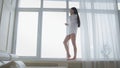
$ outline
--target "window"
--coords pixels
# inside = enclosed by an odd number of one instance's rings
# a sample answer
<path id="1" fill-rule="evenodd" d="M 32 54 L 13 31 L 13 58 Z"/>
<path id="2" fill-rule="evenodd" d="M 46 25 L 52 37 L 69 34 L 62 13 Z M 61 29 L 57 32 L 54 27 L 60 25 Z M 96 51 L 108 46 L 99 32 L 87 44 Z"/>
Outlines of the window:
<path id="1" fill-rule="evenodd" d="M 79 10 L 80 6 L 80 2 L 78 1 L 69 1 L 69 8 L 74 7 L 78 8 Z"/>
<path id="2" fill-rule="evenodd" d="M 41 0 L 19 0 L 19 4 L 18 7 L 23 8 L 40 8 L 40 6 Z"/>
<path id="3" fill-rule="evenodd" d="M 64 58 L 66 57 L 65 50 L 63 43 L 63 41 L 66 35 L 66 27 L 64 23 L 65 23 L 68 17 L 69 12 L 68 12 L 69 8 L 74 7 L 77 7 L 79 10 L 79 2 L 77 1 L 72 1 L 70 0 L 69 2 L 66 0 L 20 0 L 18 1 L 17 14 L 18 14 L 17 17 L 16 23 L 17 21 L 17 25 L 16 36 L 17 34 L 15 41 L 15 52 L 18 56 L 29 57 L 46 58 Z M 80 59 L 81 55 L 81 52 L 80 39 L 77 38 L 78 49 L 78 56 Z M 73 53 L 72 46 L 71 48 L 70 46 L 71 52 L 72 55 Z M 78 36 L 76 37 L 79 37 L 80 30 L 78 30 Z M 71 47 L 71 42 L 70 45 Z"/>
<path id="4" fill-rule="evenodd" d="M 83 1 L 73 0 L 20 0 L 18 1 L 17 12 L 17 27 L 15 43 L 16 50 L 15 53 L 20 56 L 29 57 L 33 56 L 38 58 L 65 58 L 65 51 L 63 43 L 66 33 L 66 28 L 64 24 L 65 23 L 67 19 L 69 14 L 68 10 L 72 7 L 76 7 L 78 10 L 83 8 L 83 9 L 86 8 L 85 10 L 89 13 L 87 13 L 87 21 L 89 21 L 88 25 L 90 36 L 89 38 L 91 39 L 90 42 L 91 48 L 90 46 L 90 51 L 92 52 L 94 51 L 93 48 L 92 32 L 92 20 L 93 14 L 96 16 L 95 14 L 100 12 L 101 14 L 103 10 L 112 10 L 114 9 L 113 5 L 114 5 L 112 2 L 108 3 L 101 2 L 97 1 L 93 2 L 89 1 L 89 0 L 84 3 L 79 3 Z M 80 34 L 80 29 L 78 29 L 77 40 L 77 44 L 78 52 L 77 57 L 80 58 L 81 58 L 81 44 L 83 44 L 81 41 L 79 32 Z M 70 46 L 71 54 L 73 54 L 73 48 Z M 91 9 L 95 11 L 94 13 L 91 13 Z M 118 9 L 120 8 L 119 5 L 119 0 L 118 1 Z M 98 21 L 100 15 L 97 15 L 96 19 L 98 16 Z M 85 6 L 80 6 L 80 4 L 82 4 Z M 107 12 L 108 14 L 108 11 L 105 11 L 105 13 Z M 71 42 L 70 45 L 71 46 Z M 103 18 L 104 20 L 104 17 Z"/>
<path id="5" fill-rule="evenodd" d="M 64 12 L 50 12 L 46 11 L 48 12 L 43 12 L 43 23 L 42 28 L 43 26 L 42 31 L 42 43 L 41 47 L 42 45 L 41 50 L 41 58 L 65 58 L 66 56 L 64 47 L 63 42 L 64 38 L 66 34 L 66 26 L 64 24 L 66 21 L 66 13 Z M 78 47 L 77 45 L 78 49 L 78 55 L 79 59 L 81 57 L 80 52 L 81 52 L 80 49 L 81 49 L 80 42 L 79 43 L 80 39 L 78 38 L 80 38 L 79 34 L 80 32 L 78 29 L 77 41 Z M 70 43 L 69 47 L 70 45 L 71 54 L 73 54 L 73 53 L 72 49 L 73 50 L 71 46 L 72 46 L 71 43 Z"/>
<path id="6" fill-rule="evenodd" d="M 64 12 L 43 12 L 43 21 L 42 36 L 42 53 L 41 51 L 42 55 L 41 53 L 42 58 L 64 58 L 65 56 L 65 51 L 62 49 L 64 49 L 63 42 L 66 32 L 65 31 L 66 28 L 64 24 L 66 20 L 66 13 Z"/>
<path id="7" fill-rule="evenodd" d="M 66 8 L 66 1 L 52 1 L 44 0 L 44 8 Z"/>
<path id="8" fill-rule="evenodd" d="M 37 36 L 38 22 L 38 12 L 19 12 L 18 17 L 18 21 L 17 36 L 16 50 L 16 54 L 20 56 L 36 56 L 37 46 Z"/>
<path id="9" fill-rule="evenodd" d="M 109 10 L 107 9 L 112 10 L 114 9 L 113 5 L 115 4 L 111 3 L 102 3 L 96 2 L 95 4 L 94 2 L 94 7 L 95 9 L 106 10 L 106 9 Z"/>
<path id="10" fill-rule="evenodd" d="M 120 0 L 117 0 L 118 4 L 118 10 L 120 10 Z"/>

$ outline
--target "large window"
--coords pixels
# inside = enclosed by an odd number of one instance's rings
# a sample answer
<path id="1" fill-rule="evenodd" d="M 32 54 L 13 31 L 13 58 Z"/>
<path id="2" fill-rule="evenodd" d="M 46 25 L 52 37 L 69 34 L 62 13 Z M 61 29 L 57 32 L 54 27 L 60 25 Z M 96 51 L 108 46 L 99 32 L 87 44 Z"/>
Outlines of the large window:
<path id="1" fill-rule="evenodd" d="M 77 54 L 77 58 L 96 58 L 100 57 L 101 58 L 104 51 L 103 51 L 105 47 L 102 46 L 105 46 L 107 42 L 108 43 L 106 40 L 110 41 L 108 42 L 114 41 L 109 39 L 114 38 L 113 34 L 109 35 L 111 30 L 110 31 L 108 30 L 109 28 L 115 26 L 115 23 L 116 19 L 115 21 L 116 16 L 114 16 L 114 10 L 116 15 L 116 10 L 113 9 L 120 9 L 119 5 L 119 0 L 118 1 L 118 6 L 111 0 L 112 1 L 106 0 L 96 0 L 92 1 L 88 0 L 18 0 L 17 10 L 16 17 L 16 29 L 14 42 L 15 47 L 15 51 L 14 52 L 18 55 L 23 57 L 36 58 L 66 58 L 66 54 L 65 49 L 63 43 L 63 41 L 66 35 L 66 28 L 65 24 L 69 16 L 69 11 L 71 7 L 75 7 L 80 11 L 82 23 L 81 25 L 82 25 L 80 29 L 78 29 L 77 36 L 77 50 L 78 50 Z M 71 50 L 70 52 L 73 56 L 73 48 L 71 43 L 69 43 L 70 49 Z M 118 33 L 114 32 L 115 28 L 114 29 L 112 33 L 116 33 L 116 34 Z M 110 45 L 109 44 L 112 46 L 110 43 L 106 45 Z M 113 20 L 111 21 L 109 23 L 109 20 Z"/>
<path id="2" fill-rule="evenodd" d="M 75 0 L 69 0 L 71 1 L 63 0 L 18 0 L 17 13 L 17 20 L 16 18 L 17 26 L 16 32 L 15 47 L 15 53 L 20 56 L 27 57 L 31 57 L 48 58 L 66 58 L 65 49 L 63 43 L 63 41 L 66 35 L 66 28 L 65 24 L 67 19 L 68 19 L 69 14 L 68 9 L 69 11 L 69 8 L 73 7 L 73 6 L 78 8 L 79 10 L 79 1 Z M 81 55 L 81 49 L 79 36 L 80 30 L 78 30 L 77 38 L 78 50 L 78 55 L 77 55 L 80 59 Z M 72 53 L 73 55 L 73 49 L 70 42 L 71 55 Z"/>

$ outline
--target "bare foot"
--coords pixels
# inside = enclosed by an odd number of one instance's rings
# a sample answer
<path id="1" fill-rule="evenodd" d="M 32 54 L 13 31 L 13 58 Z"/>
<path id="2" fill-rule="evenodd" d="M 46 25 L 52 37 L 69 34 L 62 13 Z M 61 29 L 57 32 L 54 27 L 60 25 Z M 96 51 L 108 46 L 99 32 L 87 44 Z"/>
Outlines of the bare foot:
<path id="1" fill-rule="evenodd" d="M 75 60 L 77 58 L 75 57 L 71 58 L 67 59 L 69 60 Z"/>

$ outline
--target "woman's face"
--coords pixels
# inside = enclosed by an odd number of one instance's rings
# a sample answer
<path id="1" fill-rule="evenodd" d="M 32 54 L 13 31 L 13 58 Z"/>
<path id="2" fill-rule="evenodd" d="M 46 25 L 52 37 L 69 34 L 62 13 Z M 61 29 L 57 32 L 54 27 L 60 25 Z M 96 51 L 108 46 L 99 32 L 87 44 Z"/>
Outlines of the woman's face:
<path id="1" fill-rule="evenodd" d="M 70 13 L 71 15 L 74 14 L 74 10 L 70 9 Z"/>

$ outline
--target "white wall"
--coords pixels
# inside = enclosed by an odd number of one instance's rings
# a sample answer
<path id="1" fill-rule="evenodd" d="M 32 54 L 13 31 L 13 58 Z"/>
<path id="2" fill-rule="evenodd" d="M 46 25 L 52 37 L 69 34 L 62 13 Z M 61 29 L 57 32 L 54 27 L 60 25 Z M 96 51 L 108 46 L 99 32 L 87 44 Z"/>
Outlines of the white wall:
<path id="1" fill-rule="evenodd" d="M 15 10 L 15 6 L 16 0 L 0 0 L 1 1 L 3 1 L 3 5 L 0 1 L 0 5 L 1 3 L 3 7 L 1 10 L 1 13 L 2 11 L 0 18 L 1 16 L 0 23 L 0 51 L 4 51 L 11 52 L 12 40 L 13 30 L 14 22 L 14 18 L 15 14 L 14 16 Z"/>

